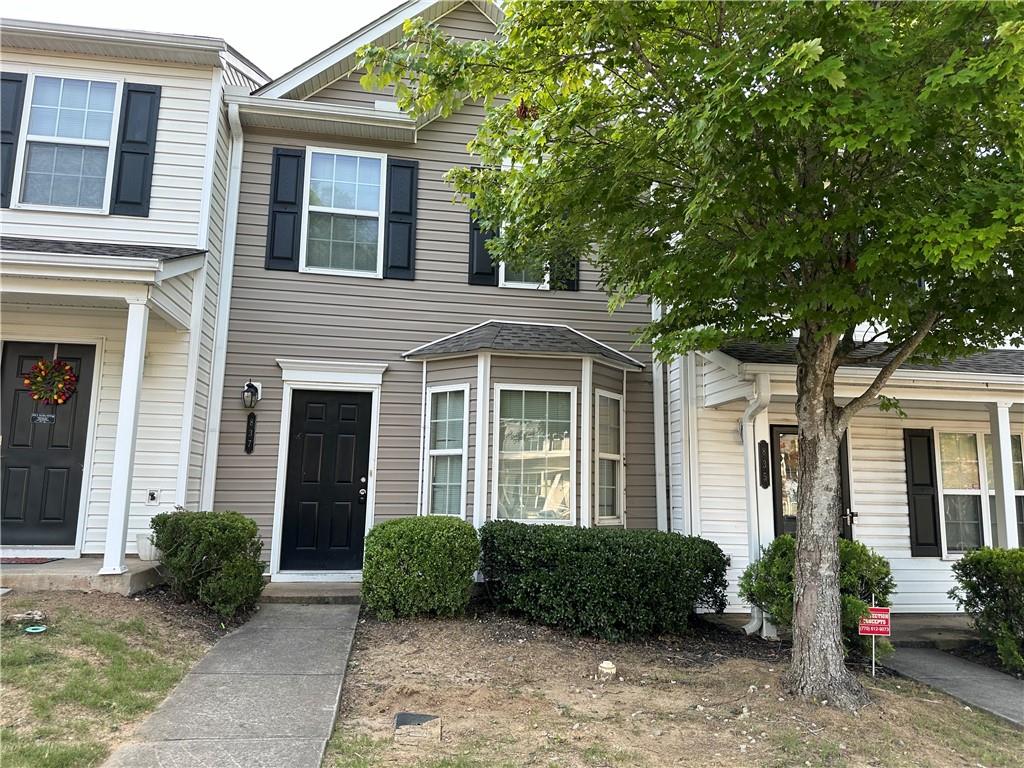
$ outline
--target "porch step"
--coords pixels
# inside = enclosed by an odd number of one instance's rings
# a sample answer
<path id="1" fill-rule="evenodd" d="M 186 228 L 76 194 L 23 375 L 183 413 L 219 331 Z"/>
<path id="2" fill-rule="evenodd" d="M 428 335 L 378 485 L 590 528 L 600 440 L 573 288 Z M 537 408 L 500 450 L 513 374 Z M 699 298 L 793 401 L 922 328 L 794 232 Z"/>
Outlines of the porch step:
<path id="1" fill-rule="evenodd" d="M 306 583 L 272 582 L 266 585 L 260 599 L 261 603 L 324 604 L 361 604 L 361 583 Z"/>
<path id="2" fill-rule="evenodd" d="M 103 561 L 100 557 L 84 556 L 80 558 L 55 560 L 44 563 L 29 563 L 7 564 L 0 566 L 0 586 L 20 592 L 41 591 L 97 591 L 128 596 L 165 582 L 158 572 L 156 562 L 140 560 L 132 555 L 126 558 L 127 572 L 116 575 L 97 575 Z"/>

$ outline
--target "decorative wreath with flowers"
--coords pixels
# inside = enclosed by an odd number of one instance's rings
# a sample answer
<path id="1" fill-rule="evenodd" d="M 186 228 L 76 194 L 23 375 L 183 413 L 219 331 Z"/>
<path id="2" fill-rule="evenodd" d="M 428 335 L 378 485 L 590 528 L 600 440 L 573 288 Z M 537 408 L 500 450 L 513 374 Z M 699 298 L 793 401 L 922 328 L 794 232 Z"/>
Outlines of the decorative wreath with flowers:
<path id="1" fill-rule="evenodd" d="M 33 365 L 28 375 L 24 380 L 24 385 L 30 388 L 33 400 L 41 401 L 46 404 L 63 404 L 74 394 L 78 378 L 70 364 L 60 359 L 44 360 L 39 361 Z"/>

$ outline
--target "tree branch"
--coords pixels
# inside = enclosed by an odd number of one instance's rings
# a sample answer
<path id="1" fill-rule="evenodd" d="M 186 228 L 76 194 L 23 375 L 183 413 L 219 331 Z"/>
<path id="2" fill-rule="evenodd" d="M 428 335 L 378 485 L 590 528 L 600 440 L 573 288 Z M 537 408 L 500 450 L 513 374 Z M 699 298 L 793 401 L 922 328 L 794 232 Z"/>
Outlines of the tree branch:
<path id="1" fill-rule="evenodd" d="M 939 318 L 938 312 L 932 311 L 927 316 L 912 336 L 907 339 L 895 353 L 891 360 L 883 366 L 867 389 L 841 409 L 840 416 L 837 422 L 838 433 L 845 431 L 854 415 L 869 405 L 875 402 L 879 393 L 897 369 L 911 356 L 935 325 Z"/>

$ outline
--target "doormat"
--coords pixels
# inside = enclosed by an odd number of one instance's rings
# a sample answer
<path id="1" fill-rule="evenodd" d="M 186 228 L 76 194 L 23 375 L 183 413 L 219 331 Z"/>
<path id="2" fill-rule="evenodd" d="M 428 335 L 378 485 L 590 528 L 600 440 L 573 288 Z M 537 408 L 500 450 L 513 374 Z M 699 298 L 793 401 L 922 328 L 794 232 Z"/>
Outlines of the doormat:
<path id="1" fill-rule="evenodd" d="M 0 559 L 0 564 L 43 564 L 59 560 L 63 558 L 28 557 L 4 557 Z"/>

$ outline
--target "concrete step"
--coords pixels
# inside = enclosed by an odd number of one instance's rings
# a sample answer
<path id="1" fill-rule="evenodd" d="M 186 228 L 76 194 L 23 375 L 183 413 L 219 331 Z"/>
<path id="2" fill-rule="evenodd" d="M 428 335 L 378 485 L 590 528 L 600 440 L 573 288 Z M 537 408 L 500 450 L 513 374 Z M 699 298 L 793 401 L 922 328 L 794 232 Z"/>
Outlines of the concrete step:
<path id="1" fill-rule="evenodd" d="M 260 599 L 260 603 L 323 604 L 361 604 L 361 583 L 306 583 L 272 582 L 266 585 Z"/>
<path id="2" fill-rule="evenodd" d="M 157 570 L 158 563 L 151 561 L 142 561 L 132 555 L 126 558 L 127 572 L 115 575 L 98 575 L 103 559 L 91 556 L 63 559 L 40 564 L 3 564 L 0 568 L 0 586 L 20 592 L 43 591 L 98 591 L 128 596 L 163 583 L 164 579 Z"/>

